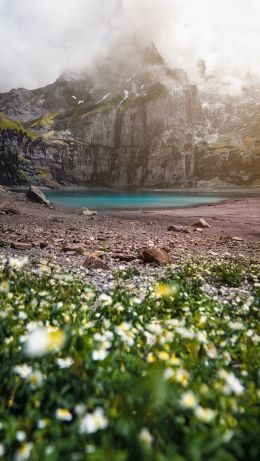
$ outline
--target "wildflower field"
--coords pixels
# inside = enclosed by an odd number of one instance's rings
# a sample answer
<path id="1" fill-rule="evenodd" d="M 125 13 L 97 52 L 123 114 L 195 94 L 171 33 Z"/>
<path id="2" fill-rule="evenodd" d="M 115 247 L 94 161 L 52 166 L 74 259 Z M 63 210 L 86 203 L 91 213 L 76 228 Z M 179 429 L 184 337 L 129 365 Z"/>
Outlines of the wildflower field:
<path id="1" fill-rule="evenodd" d="M 11 461 L 143 461 L 224 461 L 260 459 L 259 406 L 259 304 L 260 294 L 259 269 L 248 261 L 188 261 L 181 266 L 152 270 L 149 276 L 133 270 L 119 270 L 103 289 L 88 283 L 74 275 L 55 272 L 46 274 L 30 270 L 13 260 L 2 266 L 0 273 L 0 370 L 0 459 Z"/>

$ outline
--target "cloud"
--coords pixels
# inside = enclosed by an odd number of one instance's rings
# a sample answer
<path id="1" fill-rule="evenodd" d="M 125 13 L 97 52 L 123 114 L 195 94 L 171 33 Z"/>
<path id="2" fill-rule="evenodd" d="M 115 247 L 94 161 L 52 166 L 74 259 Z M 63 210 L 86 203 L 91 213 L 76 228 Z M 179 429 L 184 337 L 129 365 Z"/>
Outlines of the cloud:
<path id="1" fill-rule="evenodd" d="M 133 36 L 144 42 L 153 40 L 170 66 L 183 68 L 187 71 L 192 82 L 199 82 L 199 69 L 196 65 L 200 59 L 205 59 L 207 74 L 217 74 L 220 82 L 231 83 L 233 87 L 239 88 L 246 73 L 250 72 L 253 77 L 260 77 L 260 32 L 258 24 L 260 12 L 260 0 L 98 0 L 0 0 L 0 60 L 1 64 L 0 83 L 0 91 L 6 91 L 14 87 L 22 87 L 32 88 L 47 84 L 54 80 L 65 70 L 82 70 L 90 68 L 93 64 L 109 53 L 125 53 L 126 60 L 129 58 L 127 44 Z"/>

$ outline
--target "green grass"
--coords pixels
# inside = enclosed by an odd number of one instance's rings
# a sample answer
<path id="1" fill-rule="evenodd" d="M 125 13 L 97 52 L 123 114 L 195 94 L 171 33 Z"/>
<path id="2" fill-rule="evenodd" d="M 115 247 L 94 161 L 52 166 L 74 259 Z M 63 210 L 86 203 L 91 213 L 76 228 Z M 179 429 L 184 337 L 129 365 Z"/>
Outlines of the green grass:
<path id="1" fill-rule="evenodd" d="M 7 117 L 2 113 L 0 113 L 0 130 L 10 129 L 11 130 L 19 132 L 20 131 L 25 134 L 32 139 L 37 139 L 38 135 L 35 131 L 25 128 L 20 122 L 11 120 L 11 119 Z"/>
<path id="2" fill-rule="evenodd" d="M 48 114 L 46 115 L 34 122 L 32 126 L 35 127 L 42 127 L 47 125 L 51 125 L 54 123 L 55 119 L 59 114 L 59 112 L 54 113 Z"/>
<path id="3" fill-rule="evenodd" d="M 53 186 L 55 183 L 52 177 L 51 176 L 50 171 L 46 168 L 45 168 L 41 167 L 43 168 L 38 168 L 36 169 L 36 173 L 42 184 L 48 187 L 53 187 Z"/>
<path id="4" fill-rule="evenodd" d="M 259 267 L 244 261 L 240 269 L 228 268 L 225 261 L 211 263 L 204 261 L 193 261 L 161 271 L 153 270 L 153 275 L 149 277 L 139 268 L 139 283 L 136 283 L 136 270 L 120 270 L 110 285 L 109 294 L 75 276 L 54 271 L 47 275 L 16 267 L 23 263 L 12 259 L 8 265 L 0 267 L 0 294 L 1 314 L 0 330 L 1 396 L 0 405 L 1 449 L 5 460 L 63 461 L 205 461 L 258 461 L 260 453 L 258 424 L 259 420 L 259 319 L 258 315 L 260 294 Z"/>

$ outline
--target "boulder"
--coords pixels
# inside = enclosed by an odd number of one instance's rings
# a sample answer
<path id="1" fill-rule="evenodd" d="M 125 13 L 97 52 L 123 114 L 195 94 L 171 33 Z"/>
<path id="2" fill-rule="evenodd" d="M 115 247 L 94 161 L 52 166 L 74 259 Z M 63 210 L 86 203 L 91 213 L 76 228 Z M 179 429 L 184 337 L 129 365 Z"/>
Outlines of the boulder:
<path id="1" fill-rule="evenodd" d="M 171 264 L 172 261 L 170 256 L 169 255 L 164 249 L 160 248 L 146 248 L 143 250 L 142 257 L 144 263 L 154 263 L 158 265 L 164 265 Z"/>
<path id="2" fill-rule="evenodd" d="M 49 207 L 50 206 L 50 202 L 47 199 L 45 195 L 40 189 L 35 186 L 30 186 L 30 187 L 26 194 L 27 198 L 28 198 L 32 201 L 42 204 L 43 204 Z"/>
<path id="3" fill-rule="evenodd" d="M 200 228 L 209 228 L 211 227 L 204 218 L 200 218 L 198 221 L 193 224 L 193 227 Z"/>

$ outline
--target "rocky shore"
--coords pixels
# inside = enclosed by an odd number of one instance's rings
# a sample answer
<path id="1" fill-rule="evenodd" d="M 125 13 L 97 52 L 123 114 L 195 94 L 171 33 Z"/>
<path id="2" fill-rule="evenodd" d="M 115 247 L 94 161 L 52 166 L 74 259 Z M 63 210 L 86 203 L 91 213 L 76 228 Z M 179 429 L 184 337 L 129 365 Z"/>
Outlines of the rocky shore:
<path id="1" fill-rule="evenodd" d="M 53 205 L 49 206 L 33 202 L 24 195 L 1 188 L 0 193 L 0 254 L 2 258 L 11 255 L 28 257 L 31 265 L 42 270 L 50 271 L 54 267 L 82 274 L 91 280 L 101 275 L 107 279 L 116 271 L 123 267 L 147 273 L 155 268 L 172 263 L 178 263 L 192 256 L 209 259 L 245 257 L 257 262 L 259 256 L 260 216 L 259 218 L 260 198 L 254 198 L 231 201 L 214 205 L 170 210 L 150 211 L 110 211 L 93 214 L 83 213 L 82 209 L 75 209 Z"/>

